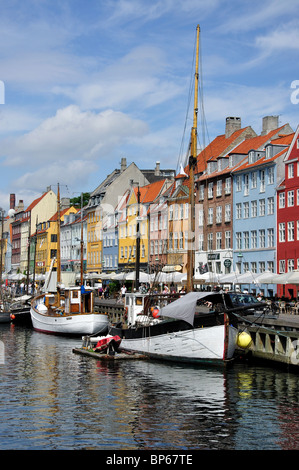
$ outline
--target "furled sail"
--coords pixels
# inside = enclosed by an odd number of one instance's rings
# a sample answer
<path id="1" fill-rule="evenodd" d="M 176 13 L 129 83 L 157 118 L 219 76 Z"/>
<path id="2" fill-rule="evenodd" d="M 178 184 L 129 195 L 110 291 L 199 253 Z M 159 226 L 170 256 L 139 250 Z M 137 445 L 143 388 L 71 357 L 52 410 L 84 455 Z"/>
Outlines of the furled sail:
<path id="1" fill-rule="evenodd" d="M 198 300 L 210 297 L 211 296 L 216 294 L 212 292 L 191 292 L 184 295 L 177 300 L 169 304 L 161 309 L 160 315 L 165 317 L 169 317 L 185 321 L 193 326 L 196 304 Z"/>

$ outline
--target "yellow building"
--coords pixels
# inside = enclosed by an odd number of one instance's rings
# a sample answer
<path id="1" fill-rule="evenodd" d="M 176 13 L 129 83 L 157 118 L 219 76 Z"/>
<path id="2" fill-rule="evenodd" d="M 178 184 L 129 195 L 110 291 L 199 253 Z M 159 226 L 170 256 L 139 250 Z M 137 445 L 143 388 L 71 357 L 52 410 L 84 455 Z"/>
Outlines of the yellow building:
<path id="1" fill-rule="evenodd" d="M 100 273 L 102 269 L 102 262 L 101 258 L 102 248 L 102 239 L 101 235 L 102 231 L 102 223 L 100 215 L 100 206 L 96 206 L 88 210 L 87 219 L 87 272 L 95 272 Z"/>
<path id="2" fill-rule="evenodd" d="M 44 274 L 49 270 L 51 265 L 52 259 L 57 257 L 57 221 L 58 213 L 56 212 L 48 221 L 43 223 L 39 225 L 36 235 L 36 239 L 35 270 L 36 274 Z M 62 209 L 60 216 L 60 220 L 63 221 L 64 220 L 64 216 L 73 213 L 77 213 L 77 209 L 72 206 L 68 208 L 63 210 Z M 57 267 L 56 262 L 52 266 L 56 268 Z"/>
<path id="3" fill-rule="evenodd" d="M 149 240 L 148 236 L 149 230 L 150 206 L 159 196 L 165 189 L 168 182 L 165 178 L 155 182 L 139 188 L 135 187 L 131 190 L 126 204 L 122 207 L 118 223 L 119 245 L 119 257 L 118 262 L 120 270 L 134 270 L 136 261 L 136 251 L 137 225 L 139 222 L 140 246 L 140 269 L 146 270 L 149 262 Z M 139 210 L 139 217 L 137 217 Z"/>

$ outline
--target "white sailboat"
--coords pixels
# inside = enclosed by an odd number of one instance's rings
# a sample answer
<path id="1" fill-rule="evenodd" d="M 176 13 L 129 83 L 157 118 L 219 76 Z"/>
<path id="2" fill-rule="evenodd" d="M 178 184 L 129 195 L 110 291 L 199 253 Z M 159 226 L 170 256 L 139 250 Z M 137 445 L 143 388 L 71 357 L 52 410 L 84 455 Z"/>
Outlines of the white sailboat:
<path id="1" fill-rule="evenodd" d="M 58 191 L 57 202 L 58 208 L 57 215 L 57 288 L 55 293 L 50 292 L 37 296 L 32 300 L 30 312 L 32 323 L 34 329 L 45 333 L 71 335 L 82 335 L 105 334 L 108 327 L 108 319 L 107 315 L 94 311 L 94 292 L 83 287 L 83 232 L 81 223 L 81 287 L 65 287 L 61 282 L 60 255 L 60 194 L 58 185 Z"/>
<path id="2" fill-rule="evenodd" d="M 243 314 L 262 309 L 264 304 L 259 303 L 249 295 L 246 300 L 237 294 L 227 294 L 216 292 L 193 292 L 194 280 L 194 247 L 188 248 L 187 281 L 187 294 L 165 306 L 166 297 L 155 298 L 138 294 L 126 294 L 125 305 L 127 318 L 125 327 L 112 326 L 108 329 L 110 335 L 121 339 L 119 349 L 144 354 L 151 358 L 179 362 L 215 364 L 225 364 L 233 358 L 238 338 L 237 321 L 236 312 Z M 191 154 L 189 158 L 189 185 L 190 223 L 191 233 L 194 233 L 194 172 L 197 162 L 197 99 L 198 75 L 199 26 L 197 26 L 197 54 L 195 76 L 194 118 L 191 136 Z M 150 302 L 157 307 L 152 308 Z"/>

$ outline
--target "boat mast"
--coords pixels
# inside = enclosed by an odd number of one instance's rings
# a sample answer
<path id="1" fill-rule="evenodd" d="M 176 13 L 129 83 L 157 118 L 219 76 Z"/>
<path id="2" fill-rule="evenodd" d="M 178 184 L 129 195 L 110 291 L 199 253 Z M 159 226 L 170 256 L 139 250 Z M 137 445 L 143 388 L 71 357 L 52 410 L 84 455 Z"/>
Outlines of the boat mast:
<path id="1" fill-rule="evenodd" d="M 83 266 L 84 258 L 83 253 L 84 249 L 83 232 L 83 193 L 81 193 L 81 233 L 80 246 L 81 254 L 80 269 L 80 273 L 81 285 L 82 287 L 84 283 L 83 278 Z"/>
<path id="2" fill-rule="evenodd" d="M 188 250 L 187 273 L 187 292 L 193 291 L 194 263 L 194 254 L 195 232 L 195 194 L 194 177 L 197 161 L 197 124 L 198 102 L 198 81 L 199 73 L 198 75 L 199 41 L 200 28 L 197 24 L 196 56 L 195 74 L 194 93 L 194 103 L 193 126 L 191 132 L 191 153 L 189 157 L 189 233 Z"/>
<path id="3" fill-rule="evenodd" d="M 59 285 L 61 282 L 61 264 L 60 245 L 60 219 L 61 215 L 60 210 L 60 194 L 59 185 L 58 183 L 57 200 L 57 284 Z"/>

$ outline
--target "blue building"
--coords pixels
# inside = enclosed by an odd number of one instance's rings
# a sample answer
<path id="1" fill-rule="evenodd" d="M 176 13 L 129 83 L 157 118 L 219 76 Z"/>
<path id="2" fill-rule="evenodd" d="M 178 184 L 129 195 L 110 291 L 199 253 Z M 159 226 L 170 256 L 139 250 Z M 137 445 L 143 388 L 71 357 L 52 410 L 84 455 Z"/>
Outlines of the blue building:
<path id="1" fill-rule="evenodd" d="M 291 129 L 288 124 L 255 138 L 247 140 L 246 145 L 252 145 L 246 156 L 239 166 L 233 173 L 233 263 L 234 271 L 238 274 L 249 272 L 253 275 L 267 271 L 276 272 L 276 189 L 284 177 L 284 168 L 283 159 L 288 146 L 280 144 L 280 135 L 291 133 Z M 262 292 L 266 295 L 273 296 L 276 291 L 276 285 L 258 285 L 253 283 L 242 285 L 242 289 L 248 289 L 252 292 Z M 231 156 L 236 156 L 241 149 L 242 145 Z"/>

